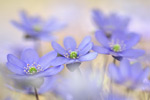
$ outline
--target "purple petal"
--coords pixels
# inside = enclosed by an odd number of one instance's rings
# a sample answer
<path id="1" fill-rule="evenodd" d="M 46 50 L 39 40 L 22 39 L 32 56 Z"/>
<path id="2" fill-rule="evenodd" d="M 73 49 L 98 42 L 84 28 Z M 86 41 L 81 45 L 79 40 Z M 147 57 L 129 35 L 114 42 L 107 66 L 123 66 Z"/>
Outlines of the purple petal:
<path id="1" fill-rule="evenodd" d="M 56 52 L 57 52 L 62 55 L 65 55 L 66 51 L 57 43 L 56 42 L 52 42 L 52 46 Z"/>
<path id="2" fill-rule="evenodd" d="M 21 60 L 22 60 L 27 64 L 33 64 L 35 62 L 36 64 L 39 59 L 39 57 L 36 51 L 32 49 L 26 49 L 22 52 L 21 56 Z"/>
<path id="3" fill-rule="evenodd" d="M 46 77 L 54 75 L 60 72 L 64 67 L 63 65 L 58 65 L 60 66 L 56 66 L 49 68 L 46 70 L 37 74 L 34 76 L 32 77 Z"/>
<path id="4" fill-rule="evenodd" d="M 7 57 L 8 62 L 18 67 L 22 68 L 26 67 L 26 64 L 22 61 L 16 57 L 11 54 L 8 54 Z"/>
<path id="5" fill-rule="evenodd" d="M 29 29 L 25 26 L 15 21 L 11 21 L 11 22 L 13 25 L 21 30 L 25 31 Z"/>
<path id="6" fill-rule="evenodd" d="M 54 76 L 50 77 L 46 77 L 44 78 L 44 82 L 41 86 L 38 91 L 39 94 L 42 94 L 48 91 L 52 88 L 53 84 L 56 79 L 56 77 L 52 77 Z"/>
<path id="7" fill-rule="evenodd" d="M 131 70 L 131 78 L 134 80 L 136 80 L 137 77 L 139 77 L 139 75 L 141 72 L 142 71 L 142 67 L 140 63 L 134 63 L 133 65 L 132 63 Z"/>
<path id="8" fill-rule="evenodd" d="M 101 54 L 109 54 L 111 52 L 109 50 L 103 47 L 99 46 L 93 46 L 92 50 L 93 48 L 93 52 L 94 51 Z"/>
<path id="9" fill-rule="evenodd" d="M 150 70 L 149 67 L 147 67 L 144 69 L 143 70 L 137 78 L 138 82 L 142 83 L 144 80 L 144 79 L 148 78 Z"/>
<path id="10" fill-rule="evenodd" d="M 51 41 L 56 40 L 56 37 L 49 34 L 42 34 L 36 37 L 38 38 L 45 41 Z"/>
<path id="11" fill-rule="evenodd" d="M 27 25 L 30 25 L 29 18 L 27 17 L 27 13 L 25 11 L 21 11 L 20 14 L 22 22 Z"/>
<path id="12" fill-rule="evenodd" d="M 85 46 L 91 42 L 91 37 L 90 36 L 86 36 L 82 41 L 79 46 L 78 49 L 79 51 L 83 49 Z"/>
<path id="13" fill-rule="evenodd" d="M 6 63 L 8 69 L 12 72 L 18 74 L 23 75 L 25 73 L 23 69 L 8 62 L 7 61 L 7 65 Z"/>
<path id="14" fill-rule="evenodd" d="M 52 66 L 56 66 L 65 64 L 70 61 L 70 60 L 64 57 L 58 57 L 52 61 L 51 64 Z"/>
<path id="15" fill-rule="evenodd" d="M 101 28 L 101 25 L 103 25 L 104 17 L 103 13 L 101 11 L 97 10 L 93 10 L 92 15 L 94 21 L 99 28 Z"/>
<path id="16" fill-rule="evenodd" d="M 76 41 L 71 37 L 66 37 L 64 40 L 64 45 L 67 50 L 71 50 L 69 49 L 74 50 L 76 49 Z"/>
<path id="17" fill-rule="evenodd" d="M 99 32 L 98 30 L 95 34 L 95 37 L 99 43 L 100 43 L 105 47 L 109 47 L 109 40 L 108 39 L 103 32 L 99 30 Z"/>
<path id="18" fill-rule="evenodd" d="M 48 68 L 49 66 L 50 68 L 50 65 L 51 61 L 57 57 L 57 52 L 53 51 L 51 52 L 50 52 L 45 55 L 39 59 L 38 64 L 42 66 L 43 69 L 44 67 L 44 70 Z"/>
<path id="19" fill-rule="evenodd" d="M 88 43 L 90 44 L 86 44 L 88 45 L 84 47 L 81 51 L 79 49 L 79 54 L 80 56 L 83 55 L 87 53 L 92 49 L 93 43 Z"/>
<path id="20" fill-rule="evenodd" d="M 96 58 L 98 54 L 96 52 L 93 52 L 89 53 L 83 56 L 79 57 L 79 61 L 88 61 L 92 60 Z"/>
<path id="21" fill-rule="evenodd" d="M 141 56 L 145 54 L 145 51 L 144 50 L 136 49 L 128 49 L 130 50 L 126 50 L 121 53 L 121 54 L 123 57 L 132 58 L 136 58 Z"/>
<path id="22" fill-rule="evenodd" d="M 110 64 L 108 68 L 109 74 L 109 78 L 110 76 L 112 80 L 117 82 L 121 82 L 122 78 L 120 77 L 120 73 L 117 66 L 113 64 Z"/>
<path id="23" fill-rule="evenodd" d="M 123 59 L 120 64 L 120 72 L 122 76 L 124 79 L 130 77 L 131 73 L 130 75 L 131 71 L 130 73 L 131 67 L 129 61 L 127 59 Z"/>
<path id="24" fill-rule="evenodd" d="M 136 45 L 139 41 L 140 39 L 140 35 L 136 34 L 131 34 L 128 36 L 129 40 L 127 40 L 126 45 L 125 49 L 126 48 L 127 49 L 131 48 Z"/>

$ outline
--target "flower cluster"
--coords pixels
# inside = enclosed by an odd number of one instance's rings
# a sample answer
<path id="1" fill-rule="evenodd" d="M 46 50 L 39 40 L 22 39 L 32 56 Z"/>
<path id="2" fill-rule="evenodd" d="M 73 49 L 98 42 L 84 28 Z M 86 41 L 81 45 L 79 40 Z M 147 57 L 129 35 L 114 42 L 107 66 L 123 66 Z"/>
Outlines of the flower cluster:
<path id="1" fill-rule="evenodd" d="M 10 54 L 7 55 L 7 60 L 6 64 L 9 74 L 5 73 L 5 77 L 6 85 L 9 89 L 19 92 L 35 95 L 36 100 L 39 100 L 38 94 L 42 95 L 46 92 L 50 92 L 63 100 L 134 100 L 132 96 L 123 94 L 117 92 L 116 86 L 124 86 L 125 90 L 127 93 L 132 90 L 132 92 L 139 88 L 143 92 L 150 91 L 150 85 L 149 74 L 150 70 L 149 67 L 142 66 L 136 59 L 144 55 L 145 51 L 140 49 L 136 49 L 132 48 L 141 40 L 141 35 L 128 31 L 129 18 L 124 18 L 116 14 L 112 14 L 108 16 L 106 16 L 98 10 L 93 10 L 92 12 L 93 16 L 92 17 L 94 21 L 98 28 L 95 32 L 95 38 L 101 45 L 96 45 L 92 40 L 91 36 L 86 36 L 81 42 L 78 46 L 74 38 L 70 36 L 65 37 L 63 42 L 64 46 L 63 47 L 55 41 L 54 34 L 51 34 L 55 31 L 64 28 L 64 23 L 60 22 L 54 18 L 47 21 L 43 21 L 39 16 L 33 17 L 28 16 L 24 11 L 20 13 L 21 17 L 21 22 L 12 21 L 13 25 L 14 25 L 20 29 L 25 33 L 27 38 L 31 38 L 35 41 L 36 40 L 53 40 L 51 43 L 53 50 L 43 55 L 43 53 L 30 48 L 24 49 L 20 55 Z M 106 59 L 107 55 L 111 55 L 114 62 L 110 64 L 108 59 Z M 102 56 L 104 60 L 99 60 L 98 53 L 101 54 L 106 54 Z M 65 75 L 62 71 L 66 72 L 64 66 L 66 66 L 70 71 Z M 42 46 L 37 46 L 41 49 L 45 49 L 40 47 Z M 97 58 L 98 61 L 93 60 Z M 85 68 L 81 66 L 84 65 Z M 102 66 L 99 64 L 102 63 Z M 41 57 L 38 55 L 42 55 Z M 84 62 L 82 65 L 80 64 Z M 84 68 L 84 70 L 81 69 Z"/>

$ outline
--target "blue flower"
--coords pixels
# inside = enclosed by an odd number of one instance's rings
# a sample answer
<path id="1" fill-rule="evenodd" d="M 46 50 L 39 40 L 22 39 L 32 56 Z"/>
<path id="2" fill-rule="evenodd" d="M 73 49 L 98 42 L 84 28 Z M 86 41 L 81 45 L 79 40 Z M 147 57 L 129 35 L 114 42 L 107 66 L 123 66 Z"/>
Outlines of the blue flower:
<path id="1" fill-rule="evenodd" d="M 112 35 L 112 38 L 108 39 L 103 33 L 102 31 L 98 31 L 95 33 L 95 37 L 97 40 L 102 46 L 93 46 L 93 50 L 96 52 L 101 53 L 99 54 L 104 54 L 111 55 L 117 59 L 120 58 L 124 57 L 127 58 L 136 58 L 142 56 L 145 52 L 144 50 L 136 49 L 132 49 L 132 47 L 136 45 L 140 39 L 140 36 L 134 33 L 128 34 L 123 34 L 125 35 L 121 34 L 122 35 L 118 34 Z"/>
<path id="2" fill-rule="evenodd" d="M 123 32 L 127 30 L 127 27 L 129 22 L 129 18 L 124 18 L 126 17 L 119 16 L 116 14 L 112 13 L 112 14 L 108 16 L 104 15 L 101 11 L 97 10 L 93 10 L 92 12 L 92 16 L 95 23 L 100 30 L 104 32 L 103 33 L 107 36 L 110 37 L 111 35 L 116 33 L 116 31 L 120 31 Z"/>
<path id="3" fill-rule="evenodd" d="M 51 18 L 51 19 L 47 21 L 43 21 L 39 16 L 31 17 L 28 16 L 27 13 L 26 13 L 23 11 L 20 13 L 21 19 L 22 22 L 12 21 L 12 24 L 23 31 L 26 35 L 26 37 L 28 37 L 34 39 L 46 40 L 47 41 L 55 39 L 55 38 L 52 33 L 63 28 L 64 28 L 65 24 L 64 26 L 64 23 L 62 23 L 58 22 L 58 20 L 54 18 Z"/>
<path id="4" fill-rule="evenodd" d="M 55 51 L 50 52 L 42 57 L 40 59 L 39 57 L 37 53 L 37 52 L 32 49 L 26 49 L 22 52 L 21 57 L 20 59 L 19 59 L 11 54 L 8 54 L 7 59 L 8 60 L 7 64 L 7 68 L 15 74 L 14 76 L 23 77 L 27 78 L 30 77 L 38 77 L 49 76 L 54 75 L 61 71 L 63 68 L 63 66 L 61 65 L 56 66 L 52 67 L 50 67 L 51 65 L 51 61 L 56 58 L 57 54 Z"/>
<path id="5" fill-rule="evenodd" d="M 123 59 L 120 63 L 120 66 L 119 67 L 113 64 L 110 64 L 109 67 L 109 73 L 108 73 L 110 78 L 115 82 L 119 84 L 121 84 L 127 86 L 128 88 L 132 88 L 132 89 L 136 88 L 142 84 L 145 78 L 148 78 L 149 73 L 149 69 L 148 67 L 144 69 L 142 67 L 140 64 L 141 63 L 137 63 L 131 64 L 130 63 L 127 59 Z"/>
<path id="6" fill-rule="evenodd" d="M 77 46 L 76 41 L 71 37 L 66 37 L 64 40 L 64 45 L 65 49 L 61 47 L 58 43 L 54 42 L 52 42 L 52 46 L 54 49 L 59 55 L 60 56 L 56 57 L 56 60 L 55 58 L 53 62 L 52 60 L 52 64 L 53 66 L 65 64 L 71 64 L 77 62 L 89 61 L 95 59 L 97 57 L 97 53 L 95 52 L 90 52 L 93 46 L 93 42 L 92 44 L 91 39 L 88 35 L 88 37 L 85 37 L 78 47 Z"/>

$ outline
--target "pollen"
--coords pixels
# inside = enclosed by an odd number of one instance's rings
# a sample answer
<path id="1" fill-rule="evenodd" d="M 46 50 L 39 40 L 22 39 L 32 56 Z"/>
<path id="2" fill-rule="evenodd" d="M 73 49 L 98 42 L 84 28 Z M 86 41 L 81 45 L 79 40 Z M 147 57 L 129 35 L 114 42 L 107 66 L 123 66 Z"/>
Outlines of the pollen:
<path id="1" fill-rule="evenodd" d="M 30 74 L 32 74 L 37 73 L 37 69 L 34 67 L 32 67 L 28 70 Z"/>
<path id="2" fill-rule="evenodd" d="M 41 66 L 35 63 L 31 64 L 32 65 L 28 64 L 27 63 L 27 67 L 24 67 L 24 72 L 27 74 L 35 74 L 41 71 L 43 71 Z"/>
<path id="3" fill-rule="evenodd" d="M 72 59 L 76 59 L 77 57 L 77 52 L 75 51 L 71 51 L 70 54 L 70 58 Z"/>
<path id="4" fill-rule="evenodd" d="M 38 25 L 34 25 L 36 26 L 33 26 L 34 31 L 39 32 L 41 31 L 41 27 Z"/>
<path id="5" fill-rule="evenodd" d="M 118 44 L 117 44 L 112 47 L 114 48 L 112 48 L 114 52 L 118 52 L 121 51 L 121 46 Z"/>

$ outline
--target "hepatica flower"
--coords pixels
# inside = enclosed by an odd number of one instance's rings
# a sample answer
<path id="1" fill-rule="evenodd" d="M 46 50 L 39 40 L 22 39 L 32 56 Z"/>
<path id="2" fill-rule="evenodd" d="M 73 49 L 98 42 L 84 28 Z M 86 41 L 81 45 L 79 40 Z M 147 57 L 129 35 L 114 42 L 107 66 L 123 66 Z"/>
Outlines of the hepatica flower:
<path id="1" fill-rule="evenodd" d="M 51 19 L 46 21 L 42 20 L 39 16 L 31 17 L 27 15 L 27 12 L 26 14 L 23 10 L 20 14 L 21 18 L 21 22 L 13 21 L 12 20 L 12 24 L 21 30 L 27 35 L 25 36 L 33 39 L 48 40 L 46 41 L 51 40 L 55 39 L 55 38 L 52 33 L 63 28 L 64 28 L 64 26 L 65 24 L 61 22 L 60 22 L 55 18 L 51 18 Z"/>
<path id="2" fill-rule="evenodd" d="M 76 41 L 71 37 L 66 37 L 64 40 L 64 47 L 66 48 L 62 48 L 58 43 L 54 42 L 52 42 L 52 46 L 59 55 L 60 56 L 56 57 L 56 60 L 55 58 L 53 62 L 52 60 L 52 64 L 53 66 L 65 64 L 70 64 L 78 62 L 88 61 L 92 60 L 96 58 L 97 54 L 96 52 L 90 52 L 92 48 L 93 44 L 91 41 L 91 39 L 88 35 L 88 37 L 85 37 L 78 47 L 77 46 Z"/>
<path id="3" fill-rule="evenodd" d="M 126 18 L 122 16 L 117 16 L 119 15 L 115 14 L 114 13 L 108 16 L 104 15 L 101 11 L 97 10 L 93 10 L 92 12 L 92 16 L 95 23 L 100 30 L 103 31 L 104 34 L 109 37 L 113 34 L 115 34 L 116 31 L 123 31 L 123 32 L 127 30 L 127 27 L 129 22 L 129 18 Z"/>
<path id="4" fill-rule="evenodd" d="M 122 57 L 127 58 L 136 58 L 141 56 L 146 52 L 142 51 L 144 50 L 136 49 L 131 48 L 136 45 L 140 39 L 140 36 L 136 34 L 133 33 L 124 35 L 117 34 L 113 35 L 111 39 L 109 39 L 104 35 L 102 31 L 98 31 L 95 33 L 95 37 L 97 40 L 102 46 L 93 46 L 93 49 L 94 51 L 99 53 L 102 54 L 112 55 L 114 57 L 119 60 L 121 60 Z"/>
<path id="5" fill-rule="evenodd" d="M 51 67 L 50 68 L 51 64 L 50 62 L 55 58 L 56 58 L 57 54 L 55 51 L 50 52 L 42 57 L 40 59 L 39 57 L 37 53 L 37 52 L 32 49 L 27 49 L 23 51 L 20 59 L 19 59 L 13 55 L 12 54 L 8 54 L 7 58 L 8 60 L 7 64 L 7 68 L 11 71 L 17 76 L 30 77 L 30 76 L 33 77 L 38 77 L 49 76 L 54 75 L 61 71 L 63 68 L 62 64 L 57 66 Z"/>
<path id="6" fill-rule="evenodd" d="M 114 64 L 110 64 L 109 67 L 109 73 L 108 73 L 110 78 L 115 82 L 119 84 L 121 84 L 133 89 L 143 84 L 144 79 L 148 78 L 149 73 L 149 69 L 148 67 L 144 69 L 142 67 L 140 64 L 141 63 L 137 63 L 131 64 L 130 63 L 127 59 L 123 59 L 121 62 L 119 67 Z"/>

